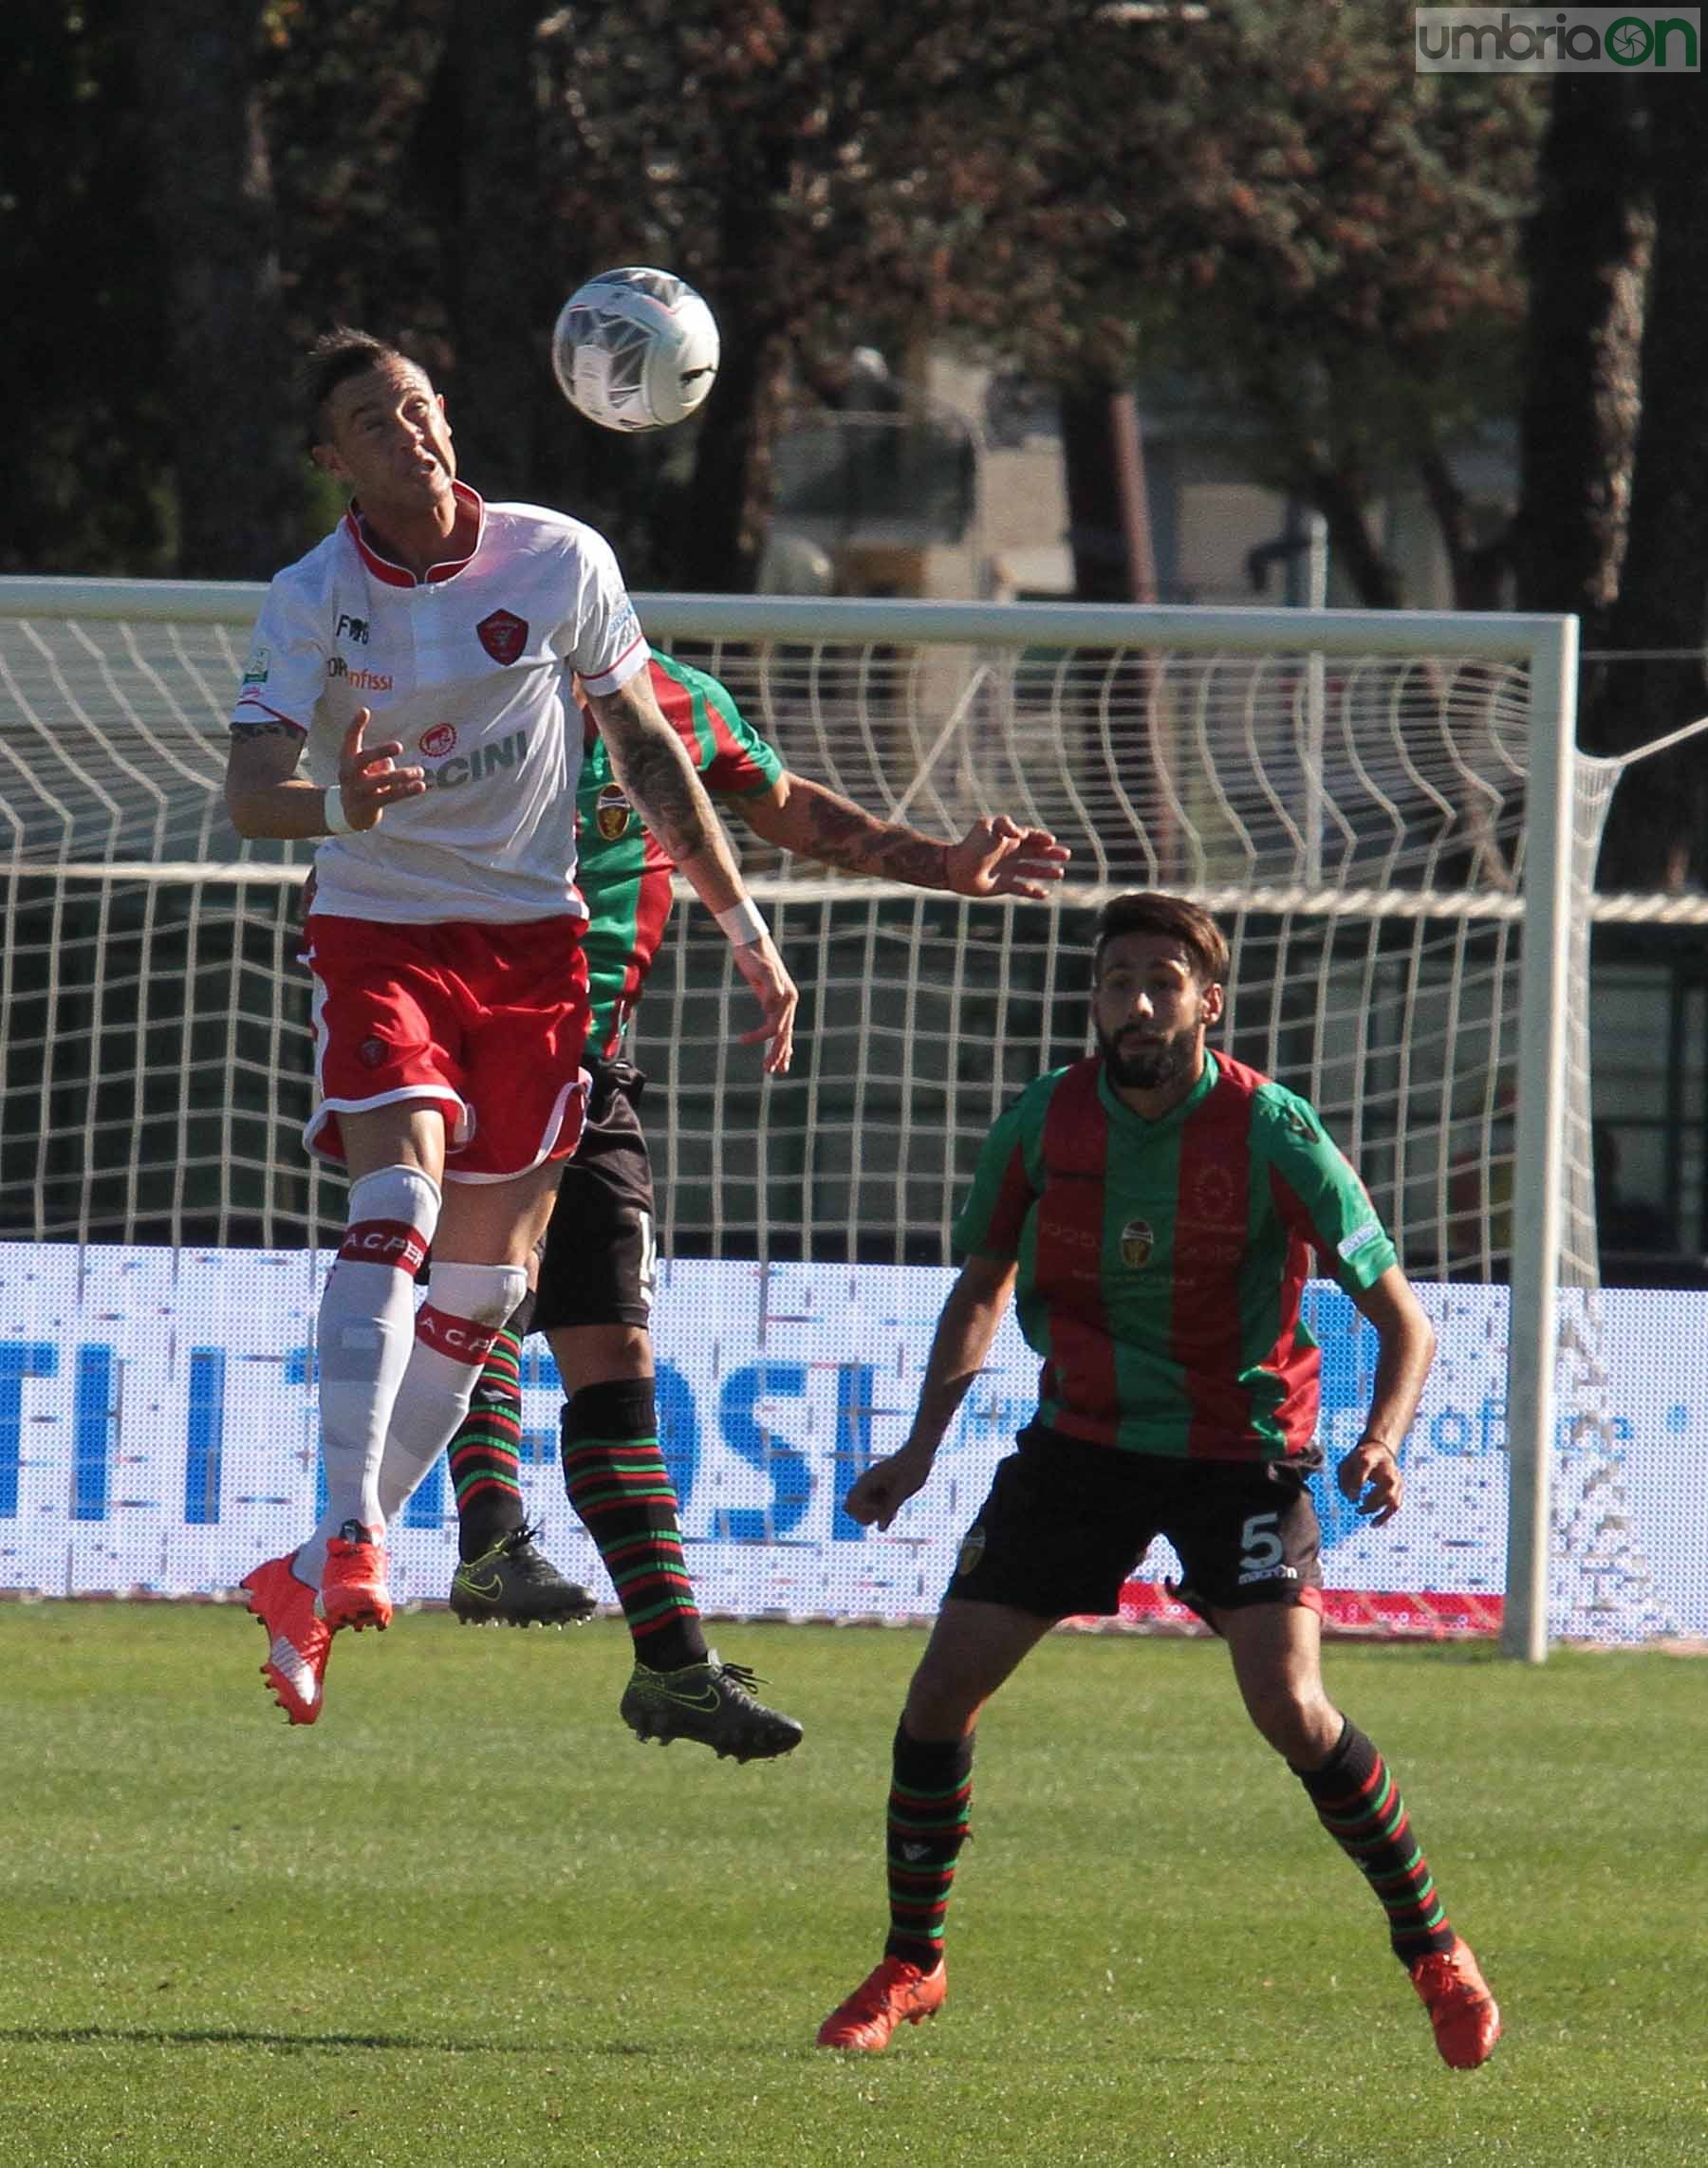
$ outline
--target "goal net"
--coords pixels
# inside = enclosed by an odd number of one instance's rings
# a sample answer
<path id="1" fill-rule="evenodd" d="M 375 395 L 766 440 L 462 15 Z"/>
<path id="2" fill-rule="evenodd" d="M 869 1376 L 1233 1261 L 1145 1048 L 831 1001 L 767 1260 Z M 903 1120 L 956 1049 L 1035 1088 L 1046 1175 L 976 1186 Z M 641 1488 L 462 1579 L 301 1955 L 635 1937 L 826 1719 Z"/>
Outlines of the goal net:
<path id="1" fill-rule="evenodd" d="M 667 1254 L 770 1261 L 946 1264 L 953 1215 L 990 1122 L 1026 1081 L 1086 1049 L 1089 934 L 1099 905 L 1123 889 L 1162 885 L 1214 909 L 1234 947 L 1222 1046 L 1308 1095 L 1364 1176 L 1414 1278 L 1446 1287 L 1513 1283 L 1511 1432 L 1549 1436 L 1555 1382 L 1554 1286 L 1591 1287 L 1595 1255 L 1584 1003 L 1558 1000 L 1567 972 L 1582 972 L 1605 782 L 1579 789 L 1560 621 L 1421 615 L 870 603 L 642 596 L 653 641 L 716 673 L 789 765 L 877 812 L 952 837 L 983 812 L 1049 828 L 1073 850 L 1068 880 L 1051 904 L 979 903 L 838 877 L 747 844 L 745 865 L 802 990 L 802 1057 L 789 1079 L 762 1081 L 726 945 L 699 910 L 678 910 L 636 1026 L 636 1058 L 664 1084 L 647 1103 Z M 296 915 L 309 847 L 240 842 L 220 805 L 226 721 L 261 592 L 258 588 L 0 580 L 0 854 L 4 854 L 6 1067 L 0 1098 L 0 1239 L 285 1248 L 336 1241 L 343 1184 L 309 1164 L 299 1144 L 310 1100 L 307 976 L 296 959 Z M 1621 1602 L 1642 1603 L 1640 1560 L 1614 1573 Z"/>

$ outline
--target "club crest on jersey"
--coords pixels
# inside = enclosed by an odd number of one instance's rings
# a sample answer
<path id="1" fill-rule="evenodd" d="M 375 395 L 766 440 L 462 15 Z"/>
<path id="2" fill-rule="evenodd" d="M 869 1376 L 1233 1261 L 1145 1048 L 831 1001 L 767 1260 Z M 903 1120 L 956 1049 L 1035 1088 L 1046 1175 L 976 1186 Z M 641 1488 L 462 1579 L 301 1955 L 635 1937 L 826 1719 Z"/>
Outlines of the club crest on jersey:
<path id="1" fill-rule="evenodd" d="M 1129 1269 L 1140 1270 L 1148 1263 L 1155 1246 L 1154 1230 L 1143 1219 L 1136 1218 L 1127 1222 L 1121 1232 L 1120 1250 L 1123 1262 Z"/>
<path id="2" fill-rule="evenodd" d="M 601 839 L 607 842 L 617 841 L 627 831 L 631 816 L 631 807 L 621 787 L 615 784 L 609 784 L 601 788 L 595 809 L 595 823 Z"/>
<path id="3" fill-rule="evenodd" d="M 956 1570 L 957 1575 L 969 1575 L 976 1568 L 984 1554 L 987 1541 L 986 1532 L 982 1524 L 975 1524 L 967 1533 L 959 1547 Z"/>
<path id="4" fill-rule="evenodd" d="M 485 651 L 501 664 L 511 665 L 524 652 L 529 629 L 527 622 L 508 610 L 498 609 L 475 625 L 476 634 Z"/>
<path id="5" fill-rule="evenodd" d="M 419 750 L 428 757 L 439 758 L 449 754 L 456 745 L 456 732 L 455 727 L 447 723 L 441 723 L 431 727 L 423 732 L 418 742 Z"/>
<path id="6" fill-rule="evenodd" d="M 1237 1226 L 1243 1231 L 1244 1217 L 1234 1175 L 1224 1166 L 1207 1165 L 1199 1168 L 1194 1180 L 1189 1207 L 1194 1217 L 1207 1226 L 1226 1229 Z"/>

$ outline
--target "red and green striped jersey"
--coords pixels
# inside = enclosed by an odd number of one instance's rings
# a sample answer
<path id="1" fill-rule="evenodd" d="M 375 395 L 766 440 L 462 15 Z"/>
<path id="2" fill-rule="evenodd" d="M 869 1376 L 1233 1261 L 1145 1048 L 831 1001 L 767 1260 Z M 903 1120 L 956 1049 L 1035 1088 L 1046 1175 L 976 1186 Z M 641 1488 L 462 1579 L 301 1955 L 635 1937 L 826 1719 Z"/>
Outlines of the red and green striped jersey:
<path id="1" fill-rule="evenodd" d="M 1023 1334 L 1043 1360 L 1040 1419 L 1065 1435 L 1137 1452 L 1223 1460 L 1279 1459 L 1315 1466 L 1321 1358 L 1300 1312 L 1313 1251 L 1346 1288 L 1366 1288 L 1398 1259 L 1365 1189 L 1306 1100 L 1224 1055 L 1206 1055 L 1205 1074 L 1183 1103 L 1156 1122 L 1136 1115 L 1111 1090 L 1098 1057 L 1040 1077 L 999 1118 L 982 1150 L 971 1193 L 953 1232 L 962 1251 L 1017 1263 L 1016 1303 Z"/>
<path id="2" fill-rule="evenodd" d="M 578 860 L 576 882 L 590 914 L 583 946 L 587 960 L 592 1018 L 587 1044 L 604 1054 L 614 1054 L 659 950 L 671 907 L 672 862 L 640 821 L 615 779 L 604 743 L 589 723 L 578 795 Z M 649 666 L 651 685 L 662 711 L 678 732 L 711 795 L 740 798 L 769 789 L 784 772 L 778 754 L 745 720 L 726 688 L 711 676 L 654 651 Z"/>

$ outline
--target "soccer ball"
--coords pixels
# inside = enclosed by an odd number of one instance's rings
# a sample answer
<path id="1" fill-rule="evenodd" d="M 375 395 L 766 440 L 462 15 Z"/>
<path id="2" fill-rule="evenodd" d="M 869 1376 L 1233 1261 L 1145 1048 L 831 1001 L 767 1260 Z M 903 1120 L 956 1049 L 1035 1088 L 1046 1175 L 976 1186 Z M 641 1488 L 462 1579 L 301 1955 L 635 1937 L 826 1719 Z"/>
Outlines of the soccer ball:
<path id="1" fill-rule="evenodd" d="M 579 413 L 603 427 L 621 432 L 640 432 L 678 423 L 698 408 L 712 388 L 720 356 L 716 323 L 705 300 L 680 277 L 653 268 L 628 267 L 604 271 L 580 287 L 561 309 L 552 337 L 552 362 L 560 389 Z"/>

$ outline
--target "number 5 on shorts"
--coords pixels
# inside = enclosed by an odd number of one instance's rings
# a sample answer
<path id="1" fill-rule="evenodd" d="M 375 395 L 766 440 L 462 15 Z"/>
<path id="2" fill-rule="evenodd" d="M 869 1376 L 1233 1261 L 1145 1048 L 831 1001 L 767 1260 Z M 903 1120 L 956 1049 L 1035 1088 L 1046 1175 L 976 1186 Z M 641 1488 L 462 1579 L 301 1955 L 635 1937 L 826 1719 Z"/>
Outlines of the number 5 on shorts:
<path id="1" fill-rule="evenodd" d="M 1284 1546 L 1278 1531 L 1280 1513 L 1271 1512 L 1249 1517 L 1243 1524 L 1241 1534 L 1241 1575 L 1245 1578 L 1269 1571 L 1281 1564 L 1284 1558 Z"/>

